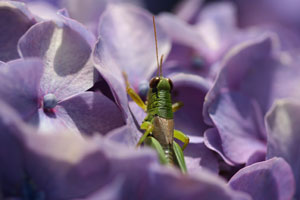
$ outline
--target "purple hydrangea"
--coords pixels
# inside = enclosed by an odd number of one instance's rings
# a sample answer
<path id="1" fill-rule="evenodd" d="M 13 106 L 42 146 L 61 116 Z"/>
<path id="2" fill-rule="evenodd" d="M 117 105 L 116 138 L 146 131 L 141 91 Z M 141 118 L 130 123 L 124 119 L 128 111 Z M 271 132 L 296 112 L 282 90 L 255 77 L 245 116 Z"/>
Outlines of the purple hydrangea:
<path id="1" fill-rule="evenodd" d="M 159 57 L 164 54 L 163 75 L 171 79 L 174 86 L 172 93 L 173 102 L 183 102 L 184 106 L 174 114 L 175 128 L 189 136 L 190 142 L 184 152 L 188 173 L 184 175 L 173 165 L 161 165 L 156 152 L 147 146 L 135 147 L 143 133 L 139 128 L 147 114 L 127 96 L 123 72 L 127 74 L 131 86 L 145 101 L 150 79 L 157 74 L 152 14 L 144 8 L 149 3 L 139 0 L 122 2 L 118 0 L 90 0 L 82 2 L 75 0 L 24 0 L 23 2 L 13 1 L 0 1 L 0 199 L 59 199 L 140 199 L 184 199 L 263 200 L 267 199 L 294 200 L 300 198 L 299 131 L 300 96 L 299 39 L 297 1 L 289 0 L 284 4 L 280 1 L 237 1 L 217 2 L 190 0 L 180 2 L 174 11 L 159 13 L 156 22 Z"/>

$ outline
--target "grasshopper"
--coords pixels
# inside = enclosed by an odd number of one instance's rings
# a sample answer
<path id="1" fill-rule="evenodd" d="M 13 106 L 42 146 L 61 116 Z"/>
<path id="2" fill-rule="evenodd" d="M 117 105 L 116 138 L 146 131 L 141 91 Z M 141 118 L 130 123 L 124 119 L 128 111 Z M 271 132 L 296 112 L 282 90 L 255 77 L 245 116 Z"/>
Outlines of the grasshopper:
<path id="1" fill-rule="evenodd" d="M 171 94 L 173 87 L 172 81 L 168 78 L 163 77 L 162 72 L 162 67 L 163 55 L 162 55 L 159 64 L 158 57 L 158 52 L 156 31 L 155 18 L 153 15 L 154 36 L 155 40 L 157 67 L 158 65 L 157 76 L 152 78 L 149 84 L 149 89 L 146 103 L 144 103 L 138 94 L 131 88 L 126 74 L 124 72 L 124 77 L 125 79 L 127 92 L 133 101 L 134 101 L 148 114 L 139 128 L 146 131 L 137 143 L 137 147 L 143 143 L 152 147 L 156 150 L 159 156 L 161 163 L 166 164 L 172 164 L 179 167 L 182 172 L 186 174 L 187 170 L 184 158 L 183 151 L 189 142 L 189 138 L 182 132 L 174 129 L 173 113 L 183 106 L 183 104 L 179 102 L 172 105 Z M 174 141 L 174 137 L 184 143 L 182 147 Z"/>

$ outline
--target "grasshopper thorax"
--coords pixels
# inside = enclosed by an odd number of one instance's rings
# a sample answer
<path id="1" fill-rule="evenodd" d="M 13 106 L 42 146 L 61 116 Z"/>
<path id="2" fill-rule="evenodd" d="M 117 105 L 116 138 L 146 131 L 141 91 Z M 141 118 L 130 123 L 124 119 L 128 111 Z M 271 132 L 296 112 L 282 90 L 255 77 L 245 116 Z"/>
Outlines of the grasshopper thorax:
<path id="1" fill-rule="evenodd" d="M 170 91 L 173 89 L 173 84 L 171 80 L 172 79 L 166 78 L 165 78 L 161 76 L 159 77 L 157 76 L 152 78 L 149 85 L 151 89 L 161 90 Z"/>

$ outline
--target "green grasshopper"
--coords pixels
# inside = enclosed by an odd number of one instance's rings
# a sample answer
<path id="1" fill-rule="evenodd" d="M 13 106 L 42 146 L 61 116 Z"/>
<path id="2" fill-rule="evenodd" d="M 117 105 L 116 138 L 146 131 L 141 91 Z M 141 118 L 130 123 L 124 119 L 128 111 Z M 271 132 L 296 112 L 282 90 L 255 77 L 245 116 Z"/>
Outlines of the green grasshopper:
<path id="1" fill-rule="evenodd" d="M 147 96 L 147 100 L 145 104 L 138 94 L 130 87 L 127 76 L 124 72 L 127 92 L 133 101 L 145 111 L 147 115 L 140 127 L 145 132 L 138 142 L 137 147 L 143 143 L 154 148 L 158 153 L 161 163 L 166 164 L 172 164 L 178 166 L 183 173 L 187 173 L 187 170 L 184 158 L 183 151 L 189 142 L 189 138 L 180 131 L 174 129 L 173 113 L 179 109 L 184 104 L 180 103 L 176 103 L 172 105 L 171 94 L 173 87 L 172 81 L 168 78 L 163 77 L 162 72 L 162 68 L 163 54 L 159 65 L 158 56 L 157 39 L 156 32 L 155 17 L 153 16 L 154 33 L 156 49 L 156 57 L 158 69 L 157 76 L 152 78 L 149 85 L 150 87 Z M 184 143 L 182 147 L 181 147 L 174 141 L 174 137 Z"/>

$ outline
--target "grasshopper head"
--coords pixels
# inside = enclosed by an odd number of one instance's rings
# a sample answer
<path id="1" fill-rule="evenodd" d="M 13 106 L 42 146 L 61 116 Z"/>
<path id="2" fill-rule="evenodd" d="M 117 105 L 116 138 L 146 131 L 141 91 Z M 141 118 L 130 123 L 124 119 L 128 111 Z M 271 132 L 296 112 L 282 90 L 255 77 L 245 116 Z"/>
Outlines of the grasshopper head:
<path id="1" fill-rule="evenodd" d="M 171 91 L 173 88 L 173 84 L 171 80 L 172 79 L 166 78 L 165 78 L 161 76 L 162 77 L 155 77 L 151 79 L 150 84 L 150 88 L 153 89 L 162 90 Z"/>

